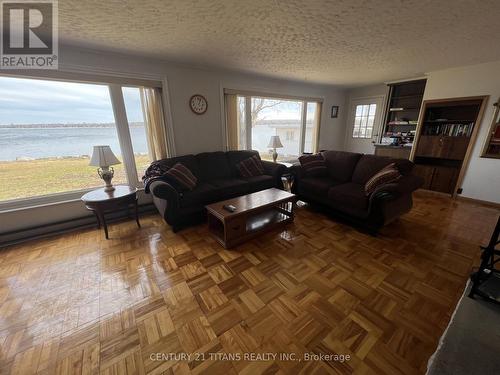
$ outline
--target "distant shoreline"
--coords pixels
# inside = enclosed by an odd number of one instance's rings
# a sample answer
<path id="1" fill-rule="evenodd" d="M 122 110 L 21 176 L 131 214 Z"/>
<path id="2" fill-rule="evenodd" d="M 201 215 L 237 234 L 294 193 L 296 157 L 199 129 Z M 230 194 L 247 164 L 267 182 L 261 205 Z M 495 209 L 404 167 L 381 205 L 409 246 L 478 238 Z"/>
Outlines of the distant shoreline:
<path id="1" fill-rule="evenodd" d="M 73 160 L 90 159 L 90 155 L 78 155 L 76 156 L 54 156 L 35 158 L 23 156 L 18 157 L 14 160 L 1 160 L 0 158 L 0 163 L 9 163 L 22 162 L 45 161 L 54 161 L 69 160 Z M 134 153 L 134 156 L 137 157 L 147 156 L 149 154 L 145 153 Z"/>
<path id="2" fill-rule="evenodd" d="M 0 129 L 38 129 L 61 128 L 115 128 L 115 123 L 77 123 L 75 124 L 0 124 Z M 131 127 L 144 127 L 144 123 L 140 122 L 132 122 L 128 125 Z"/>

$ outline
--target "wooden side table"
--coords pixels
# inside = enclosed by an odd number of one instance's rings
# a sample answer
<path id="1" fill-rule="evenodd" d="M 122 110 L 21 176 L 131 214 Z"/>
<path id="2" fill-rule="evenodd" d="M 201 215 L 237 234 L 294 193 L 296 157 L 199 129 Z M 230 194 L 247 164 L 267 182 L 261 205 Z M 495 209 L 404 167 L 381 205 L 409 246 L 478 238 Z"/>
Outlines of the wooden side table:
<path id="1" fill-rule="evenodd" d="M 138 214 L 137 189 L 126 185 L 116 185 L 114 191 L 110 192 L 107 192 L 102 188 L 86 193 L 81 199 L 85 205 L 86 208 L 94 213 L 97 219 L 99 229 L 103 225 L 106 239 L 109 239 L 107 225 L 104 214 L 122 209 L 128 209 L 133 205 L 135 212 L 135 217 L 137 225 L 140 229 L 140 224 Z"/>

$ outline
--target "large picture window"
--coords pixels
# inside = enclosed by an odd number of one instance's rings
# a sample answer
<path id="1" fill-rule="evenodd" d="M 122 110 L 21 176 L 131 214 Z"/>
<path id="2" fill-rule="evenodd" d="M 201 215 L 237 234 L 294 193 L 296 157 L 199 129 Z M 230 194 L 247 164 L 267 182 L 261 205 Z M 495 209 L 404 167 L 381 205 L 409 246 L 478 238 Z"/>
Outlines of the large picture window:
<path id="1" fill-rule="evenodd" d="M 39 197 L 63 193 L 76 192 L 102 186 L 103 182 L 96 173 L 96 168 L 88 166 L 94 145 L 109 145 L 114 153 L 122 163 L 114 166 L 115 174 L 112 183 L 139 186 L 144 171 L 151 161 L 149 157 L 139 87 L 121 87 L 120 93 L 123 97 L 126 112 L 122 126 L 116 126 L 115 113 L 113 109 L 113 96 L 110 91 L 112 84 L 86 83 L 0 76 L 0 202 Z M 131 141 L 133 150 L 120 148 L 130 143 L 122 142 L 129 137 Z M 132 153 L 133 157 L 123 157 Z"/>
<path id="2" fill-rule="evenodd" d="M 283 147 L 277 149 L 279 161 L 293 161 L 304 152 L 308 153 L 315 152 L 317 147 L 320 107 L 320 103 L 315 101 L 246 95 L 236 95 L 236 101 L 225 99 L 228 106 L 235 104 L 238 112 L 236 116 L 226 116 L 228 120 L 234 123 L 227 123 L 227 127 L 236 126 L 237 140 L 233 140 L 238 149 L 251 149 L 259 151 L 261 158 L 267 160 L 272 160 L 272 152 L 268 146 L 272 136 L 278 136 Z"/>

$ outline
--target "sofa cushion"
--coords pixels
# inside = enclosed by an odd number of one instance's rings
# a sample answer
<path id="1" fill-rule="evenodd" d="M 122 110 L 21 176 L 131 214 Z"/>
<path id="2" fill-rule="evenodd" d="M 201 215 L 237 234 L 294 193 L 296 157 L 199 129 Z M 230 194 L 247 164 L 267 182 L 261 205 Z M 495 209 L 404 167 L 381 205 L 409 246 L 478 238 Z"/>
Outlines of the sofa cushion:
<path id="1" fill-rule="evenodd" d="M 191 191 L 187 191 L 180 194 L 179 204 L 181 208 L 197 206 L 202 206 L 213 202 L 217 199 L 217 195 L 214 186 L 205 182 L 201 182 Z"/>
<path id="2" fill-rule="evenodd" d="M 201 181 L 209 181 L 222 178 L 226 178 L 230 177 L 230 172 L 229 163 L 225 153 L 223 152 L 207 152 L 201 153 L 195 156 L 199 166 L 199 177 Z"/>
<path id="3" fill-rule="evenodd" d="M 275 187 L 275 181 L 273 177 L 268 175 L 259 175 L 261 176 L 256 176 L 245 178 L 244 179 L 248 185 L 249 187 L 249 192 L 254 192 L 270 188 Z"/>
<path id="4" fill-rule="evenodd" d="M 401 174 L 397 168 L 396 169 L 395 163 L 392 163 L 383 168 L 369 179 L 366 183 L 364 187 L 365 195 L 369 196 L 371 194 L 380 186 L 393 182 L 397 180 L 401 177 Z"/>
<path id="5" fill-rule="evenodd" d="M 374 155 L 363 155 L 359 160 L 354 170 L 352 177 L 352 182 L 364 185 L 370 178 L 383 168 L 390 164 L 394 162 L 394 159 L 387 157 L 378 156 Z"/>
<path id="6" fill-rule="evenodd" d="M 221 200 L 232 197 L 247 194 L 249 187 L 246 181 L 242 179 L 230 178 L 226 178 L 224 179 L 210 180 L 210 185 L 214 186 L 214 190 L 217 196 L 222 198 Z"/>
<path id="7" fill-rule="evenodd" d="M 298 158 L 302 168 L 304 176 L 327 176 L 327 170 L 324 158 L 322 154 L 313 154 L 311 155 L 303 155 Z"/>
<path id="8" fill-rule="evenodd" d="M 336 209 L 346 212 L 359 211 L 367 210 L 369 200 L 364 191 L 364 185 L 355 183 L 345 183 L 334 186 L 328 190 L 328 198 L 332 205 Z"/>
<path id="9" fill-rule="evenodd" d="M 184 190 L 193 190 L 198 182 L 197 179 L 187 167 L 181 163 L 177 163 L 172 167 L 165 172 L 165 177 L 169 183 L 170 181 L 177 190 L 181 191 Z"/>
<path id="10" fill-rule="evenodd" d="M 298 187 L 299 194 L 303 194 L 309 196 L 315 196 L 319 198 L 326 198 L 330 189 L 334 186 L 339 184 L 326 175 L 322 177 L 307 177 L 301 178 Z"/>
<path id="11" fill-rule="evenodd" d="M 240 163 L 240 162 L 253 156 L 257 156 L 260 160 L 260 156 L 258 152 L 254 150 L 240 150 L 236 151 L 230 151 L 226 152 L 227 159 L 230 167 L 231 176 L 236 177 L 240 177 L 240 174 L 236 164 Z"/>
<path id="12" fill-rule="evenodd" d="M 260 158 L 254 155 L 254 156 L 248 158 L 243 160 L 236 165 L 238 169 L 241 177 L 248 177 L 259 176 L 264 174 L 264 169 L 262 164 Z"/>
<path id="13" fill-rule="evenodd" d="M 333 179 L 340 182 L 350 182 L 355 168 L 362 155 L 363 154 L 340 151 L 323 151 L 322 153 L 326 164 L 329 176 Z"/>

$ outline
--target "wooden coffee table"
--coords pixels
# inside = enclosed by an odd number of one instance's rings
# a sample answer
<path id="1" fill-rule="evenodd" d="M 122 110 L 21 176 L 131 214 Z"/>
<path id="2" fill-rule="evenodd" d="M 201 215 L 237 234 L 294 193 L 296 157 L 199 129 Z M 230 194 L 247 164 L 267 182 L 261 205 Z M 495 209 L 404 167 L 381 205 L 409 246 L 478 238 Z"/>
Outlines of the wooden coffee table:
<path id="1" fill-rule="evenodd" d="M 226 249 L 260 235 L 264 232 L 270 230 L 283 227 L 288 223 L 293 222 L 294 216 L 294 207 L 296 199 L 296 195 L 274 188 L 269 189 L 223 201 L 211 204 L 206 206 L 208 217 L 208 226 L 209 230 L 214 236 L 218 242 L 222 244 Z M 233 205 L 237 209 L 233 212 L 229 212 L 222 207 L 225 205 Z"/>

